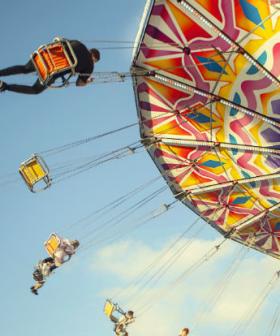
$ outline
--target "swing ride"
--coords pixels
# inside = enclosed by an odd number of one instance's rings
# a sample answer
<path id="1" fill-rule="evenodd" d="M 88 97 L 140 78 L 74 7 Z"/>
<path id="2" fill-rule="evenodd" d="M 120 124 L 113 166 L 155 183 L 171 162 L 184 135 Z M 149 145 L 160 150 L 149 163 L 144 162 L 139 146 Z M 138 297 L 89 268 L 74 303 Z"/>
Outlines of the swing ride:
<path id="1" fill-rule="evenodd" d="M 152 212 L 131 227 L 133 229 L 165 213 L 177 202 L 181 202 L 199 217 L 189 228 L 198 228 L 194 236 L 202 231 L 198 224 L 200 219 L 210 225 L 222 235 L 221 241 L 194 262 L 168 286 L 171 291 L 184 281 L 189 274 L 193 272 L 214 256 L 229 239 L 241 244 L 241 249 L 225 275 L 225 279 L 230 279 L 245 256 L 246 250 L 253 249 L 280 260 L 280 126 L 279 122 L 280 94 L 280 65 L 279 61 L 280 43 L 280 6 L 278 1 L 261 0 L 257 3 L 252 0 L 147 0 L 135 44 L 130 72 L 100 74 L 94 83 L 120 82 L 132 80 L 138 117 L 138 122 L 91 137 L 34 154 L 20 165 L 19 172 L 30 191 L 34 193 L 47 189 L 57 182 L 111 161 L 124 158 L 145 148 L 166 184 L 136 203 L 86 234 L 86 249 L 96 244 L 113 241 L 123 236 L 121 231 L 111 231 L 130 214 L 169 188 L 175 197 L 174 202 L 163 204 L 156 212 Z M 77 62 L 75 55 L 67 40 L 58 38 L 51 43 L 42 46 L 31 56 L 42 84 L 52 83 L 56 75 L 70 70 L 69 76 L 61 86 L 69 85 Z M 74 161 L 53 167 L 45 162 L 45 158 L 123 131 L 139 125 L 140 139 L 126 146 L 81 160 Z M 158 268 L 154 267 L 163 256 L 154 264 L 149 265 L 136 280 L 143 285 L 143 293 L 150 283 L 156 284 L 190 245 L 172 250 L 189 229 L 170 246 L 172 253 L 167 262 Z M 276 272 L 248 315 L 247 322 L 240 321 L 233 332 L 233 336 L 246 329 L 279 279 L 279 272 Z M 118 207 L 147 186 L 140 186 L 130 193 L 121 196 L 94 214 L 102 215 Z M 113 312 L 127 316 L 114 299 L 105 301 L 104 314 L 113 321 Z M 58 235 L 52 234 L 44 245 L 51 258 L 61 243 Z M 166 294 L 160 291 L 150 302 L 143 300 L 136 311 L 141 315 Z M 216 286 L 220 289 L 208 298 L 214 306 L 226 288 L 221 282 Z M 115 327 L 115 335 L 128 335 L 125 328 L 118 331 Z M 181 335 L 188 335 L 195 327 L 182 329 Z M 196 322 L 201 322 L 207 312 L 203 309 Z"/>
<path id="2" fill-rule="evenodd" d="M 279 154 L 279 123 L 277 117 L 279 82 L 276 58 L 269 55 L 274 55 L 280 47 L 277 41 L 278 32 L 275 27 L 278 10 L 274 4 L 269 5 L 264 1 L 258 6 L 264 11 L 256 13 L 257 8 L 247 5 L 242 1 L 237 5 L 232 4 L 232 15 L 227 14 L 226 20 L 217 11 L 218 5 L 210 7 L 203 2 L 169 1 L 148 1 L 139 32 L 131 70 L 138 110 L 141 140 L 176 197 L 226 237 L 278 258 L 280 254 L 279 236 Z M 22 175 L 32 191 L 35 179 L 23 174 L 27 169 L 20 168 Z M 50 178 L 45 174 L 46 187 L 50 187 Z M 232 19 L 236 17 L 236 26 L 231 28 Z M 45 169 L 39 166 L 37 161 L 37 166 L 42 173 Z"/>

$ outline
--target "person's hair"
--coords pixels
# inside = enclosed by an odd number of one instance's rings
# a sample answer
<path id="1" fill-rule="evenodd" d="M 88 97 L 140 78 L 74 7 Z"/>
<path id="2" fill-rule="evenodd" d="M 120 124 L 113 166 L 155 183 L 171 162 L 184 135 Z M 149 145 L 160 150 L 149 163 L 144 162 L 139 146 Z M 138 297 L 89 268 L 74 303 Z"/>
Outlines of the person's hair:
<path id="1" fill-rule="evenodd" d="M 130 310 L 131 311 L 127 311 L 127 315 L 132 316 L 134 315 L 134 312 Z"/>
<path id="2" fill-rule="evenodd" d="M 79 247 L 80 244 L 78 240 L 74 240 L 73 239 L 72 244 L 75 249 Z"/>
<path id="3" fill-rule="evenodd" d="M 182 334 L 184 332 L 189 333 L 189 329 L 187 328 L 183 328 L 181 332 Z"/>
<path id="4" fill-rule="evenodd" d="M 96 61 L 99 61 L 101 56 L 100 53 L 101 52 L 97 49 L 93 48 L 89 50 L 91 54 L 91 55 L 95 57 Z"/>

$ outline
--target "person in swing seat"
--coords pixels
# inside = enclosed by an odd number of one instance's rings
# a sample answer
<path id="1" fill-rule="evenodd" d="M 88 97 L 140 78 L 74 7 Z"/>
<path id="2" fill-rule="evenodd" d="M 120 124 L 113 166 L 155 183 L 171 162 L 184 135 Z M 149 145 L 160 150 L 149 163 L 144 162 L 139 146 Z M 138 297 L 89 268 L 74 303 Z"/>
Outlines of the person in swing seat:
<path id="1" fill-rule="evenodd" d="M 46 280 L 46 279 L 57 267 L 55 264 L 54 259 L 50 257 L 48 257 L 43 260 L 39 261 L 35 268 L 34 272 L 33 273 L 33 279 L 35 280 L 35 284 L 30 288 L 32 293 L 36 295 L 38 295 L 38 289 L 40 289 L 44 284 Z"/>
<path id="2" fill-rule="evenodd" d="M 54 251 L 53 255 L 55 266 L 58 267 L 62 265 L 64 263 L 70 260 L 72 256 L 76 253 L 76 251 L 79 246 L 80 245 L 78 240 L 72 240 L 64 238 L 61 240 L 60 246 Z"/>
<path id="3" fill-rule="evenodd" d="M 115 324 L 114 330 L 115 336 L 128 336 L 128 332 L 126 330 L 127 326 L 132 323 L 135 322 L 134 313 L 133 311 L 127 311 L 125 314 L 124 312 L 120 318 L 119 318 L 113 315 L 110 316 L 111 321 Z"/>
<path id="4" fill-rule="evenodd" d="M 76 81 L 76 86 L 81 87 L 85 86 L 93 81 L 91 74 L 93 73 L 94 68 L 94 64 L 100 60 L 100 54 L 99 50 L 94 48 L 88 49 L 84 44 L 77 40 L 63 40 L 66 41 L 70 44 L 73 50 L 77 60 L 77 64 L 74 70 L 78 77 Z M 51 85 L 58 79 L 64 79 L 64 75 L 71 73 L 71 70 L 66 70 L 66 71 L 53 75 L 51 81 L 46 84 L 44 83 L 38 78 L 33 85 L 29 86 L 28 85 L 10 84 L 0 80 L 0 92 L 8 91 L 25 94 L 37 94 L 41 93 L 45 90 Z M 13 66 L 0 70 L 0 77 L 22 74 L 28 74 L 36 72 L 36 68 L 33 61 L 31 59 L 24 65 L 17 65 Z"/>

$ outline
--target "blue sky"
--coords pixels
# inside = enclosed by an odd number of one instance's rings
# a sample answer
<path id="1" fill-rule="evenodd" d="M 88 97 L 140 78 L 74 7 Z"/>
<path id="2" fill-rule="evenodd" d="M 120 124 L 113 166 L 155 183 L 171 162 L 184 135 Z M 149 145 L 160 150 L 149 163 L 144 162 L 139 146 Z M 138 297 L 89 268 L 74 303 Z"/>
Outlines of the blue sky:
<path id="1" fill-rule="evenodd" d="M 38 96 L 29 96 L 10 93 L 0 94 L 0 121 L 1 135 L 0 148 L 2 155 L 0 174 L 1 181 L 5 181 L 8 174 L 13 174 L 14 184 L 1 184 L 1 244 L 2 258 L 0 296 L 0 334 L 5 336 L 28 335 L 55 335 L 66 336 L 112 335 L 112 326 L 102 313 L 104 301 L 116 289 L 124 288 L 142 268 L 166 249 L 168 245 L 197 218 L 188 209 L 178 204 L 166 214 L 134 231 L 130 231 L 130 225 L 137 224 L 144 215 L 164 204 L 174 201 L 170 191 L 166 191 L 140 211 L 127 219 L 120 227 L 126 230 L 125 236 L 111 244 L 99 245 L 83 251 L 52 276 L 37 297 L 30 294 L 29 288 L 32 284 L 33 265 L 46 255 L 42 245 L 51 232 L 67 233 L 70 238 L 79 238 L 88 233 L 83 226 L 76 225 L 73 230 L 66 231 L 67 227 L 95 210 L 157 176 L 158 172 L 149 156 L 144 151 L 121 160 L 117 160 L 64 181 L 39 194 L 30 193 L 17 174 L 18 165 L 34 152 L 39 152 L 126 125 L 137 121 L 132 83 L 99 84 L 81 88 L 70 87 L 62 90 L 49 90 Z M 129 71 L 132 49 L 102 49 L 112 45 L 93 42 L 94 40 L 133 41 L 135 37 L 144 6 L 145 0 L 98 1 L 84 0 L 79 2 L 30 0 L 26 2 L 13 0 L 2 4 L 1 9 L 2 45 L 0 59 L 0 68 L 27 62 L 30 54 L 41 44 L 50 42 L 56 35 L 81 40 L 90 47 L 100 47 L 103 59 L 96 65 L 96 71 Z M 228 261 L 239 247 L 235 244 L 229 243 L 222 258 L 214 261 L 188 283 L 184 284 L 132 327 L 131 335 L 153 334 L 156 330 L 162 336 L 174 334 L 187 324 L 191 324 L 199 306 L 205 299 L 218 274 L 222 273 Z M 233 293 L 238 292 L 241 286 L 248 292 L 253 277 L 256 290 L 264 287 L 276 268 L 273 259 L 250 252 L 235 282 Z M 136 126 L 118 135 L 114 135 L 67 152 L 50 159 L 49 165 L 90 155 L 96 155 L 131 143 L 139 139 L 139 132 Z M 206 251 L 222 238 L 208 226 L 195 240 L 193 247 L 166 278 L 166 283 Z M 228 325 L 221 323 L 220 328 L 214 320 L 205 322 L 198 335 L 223 335 Z M 265 308 L 255 329 L 264 328 L 258 335 L 262 335 L 269 322 L 268 311 L 275 308 L 273 300 Z M 165 184 L 161 179 L 144 193 L 129 201 L 127 206 L 132 205 L 146 195 Z M 6 77 L 8 83 L 16 82 L 33 83 L 35 76 Z M 88 227 L 92 228 L 101 223 L 92 218 Z M 215 314 L 219 316 L 221 310 L 229 312 L 221 305 Z M 260 262 L 263 266 L 263 271 L 258 279 Z M 132 308 L 123 300 L 124 309 Z M 192 240 L 191 235 L 186 237 L 186 241 Z M 233 299 L 230 295 L 225 305 Z M 241 303 L 235 302 L 233 306 L 238 307 Z"/>

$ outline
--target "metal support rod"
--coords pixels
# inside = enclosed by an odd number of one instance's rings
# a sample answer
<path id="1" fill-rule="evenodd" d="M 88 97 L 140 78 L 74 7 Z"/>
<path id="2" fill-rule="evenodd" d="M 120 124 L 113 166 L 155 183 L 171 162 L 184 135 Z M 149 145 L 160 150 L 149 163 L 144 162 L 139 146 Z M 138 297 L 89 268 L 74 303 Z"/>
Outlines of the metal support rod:
<path id="1" fill-rule="evenodd" d="M 161 137 L 160 135 L 156 135 L 156 137 L 151 137 L 142 139 L 142 143 L 146 145 L 156 143 L 161 143 L 166 145 L 188 147 L 201 147 L 206 148 L 204 147 L 213 148 L 221 148 L 233 150 L 249 151 L 259 153 L 270 155 L 280 155 L 280 150 L 263 147 L 246 145 L 238 144 L 234 144 L 222 142 L 207 141 L 191 140 L 182 139 L 176 138 L 171 138 Z"/>
<path id="2" fill-rule="evenodd" d="M 196 185 L 188 188 L 184 189 L 185 192 L 192 195 L 197 195 L 202 193 L 209 192 L 228 187 L 233 187 L 239 185 L 250 183 L 263 181 L 267 181 L 280 178 L 280 173 L 275 173 L 277 174 L 270 174 L 266 175 L 240 179 L 233 180 L 226 182 L 214 184 L 207 186 L 197 187 Z"/>
<path id="3" fill-rule="evenodd" d="M 236 231 L 241 231 L 245 229 L 264 217 L 273 211 L 278 209 L 279 207 L 280 209 L 280 203 L 278 203 L 273 206 L 269 208 L 264 210 L 257 215 L 256 215 L 240 224 L 233 229 Z"/>
<path id="4" fill-rule="evenodd" d="M 193 93 L 209 99 L 220 103 L 230 108 L 235 109 L 243 113 L 262 120 L 268 123 L 277 127 L 280 127 L 280 123 L 271 118 L 265 116 L 258 112 L 245 107 L 245 106 L 240 105 L 220 96 L 203 90 L 199 88 L 186 83 L 175 80 L 165 75 L 162 75 L 159 70 L 155 74 L 153 78 L 157 79 L 160 82 L 180 90 L 185 91 L 189 93 Z"/>

